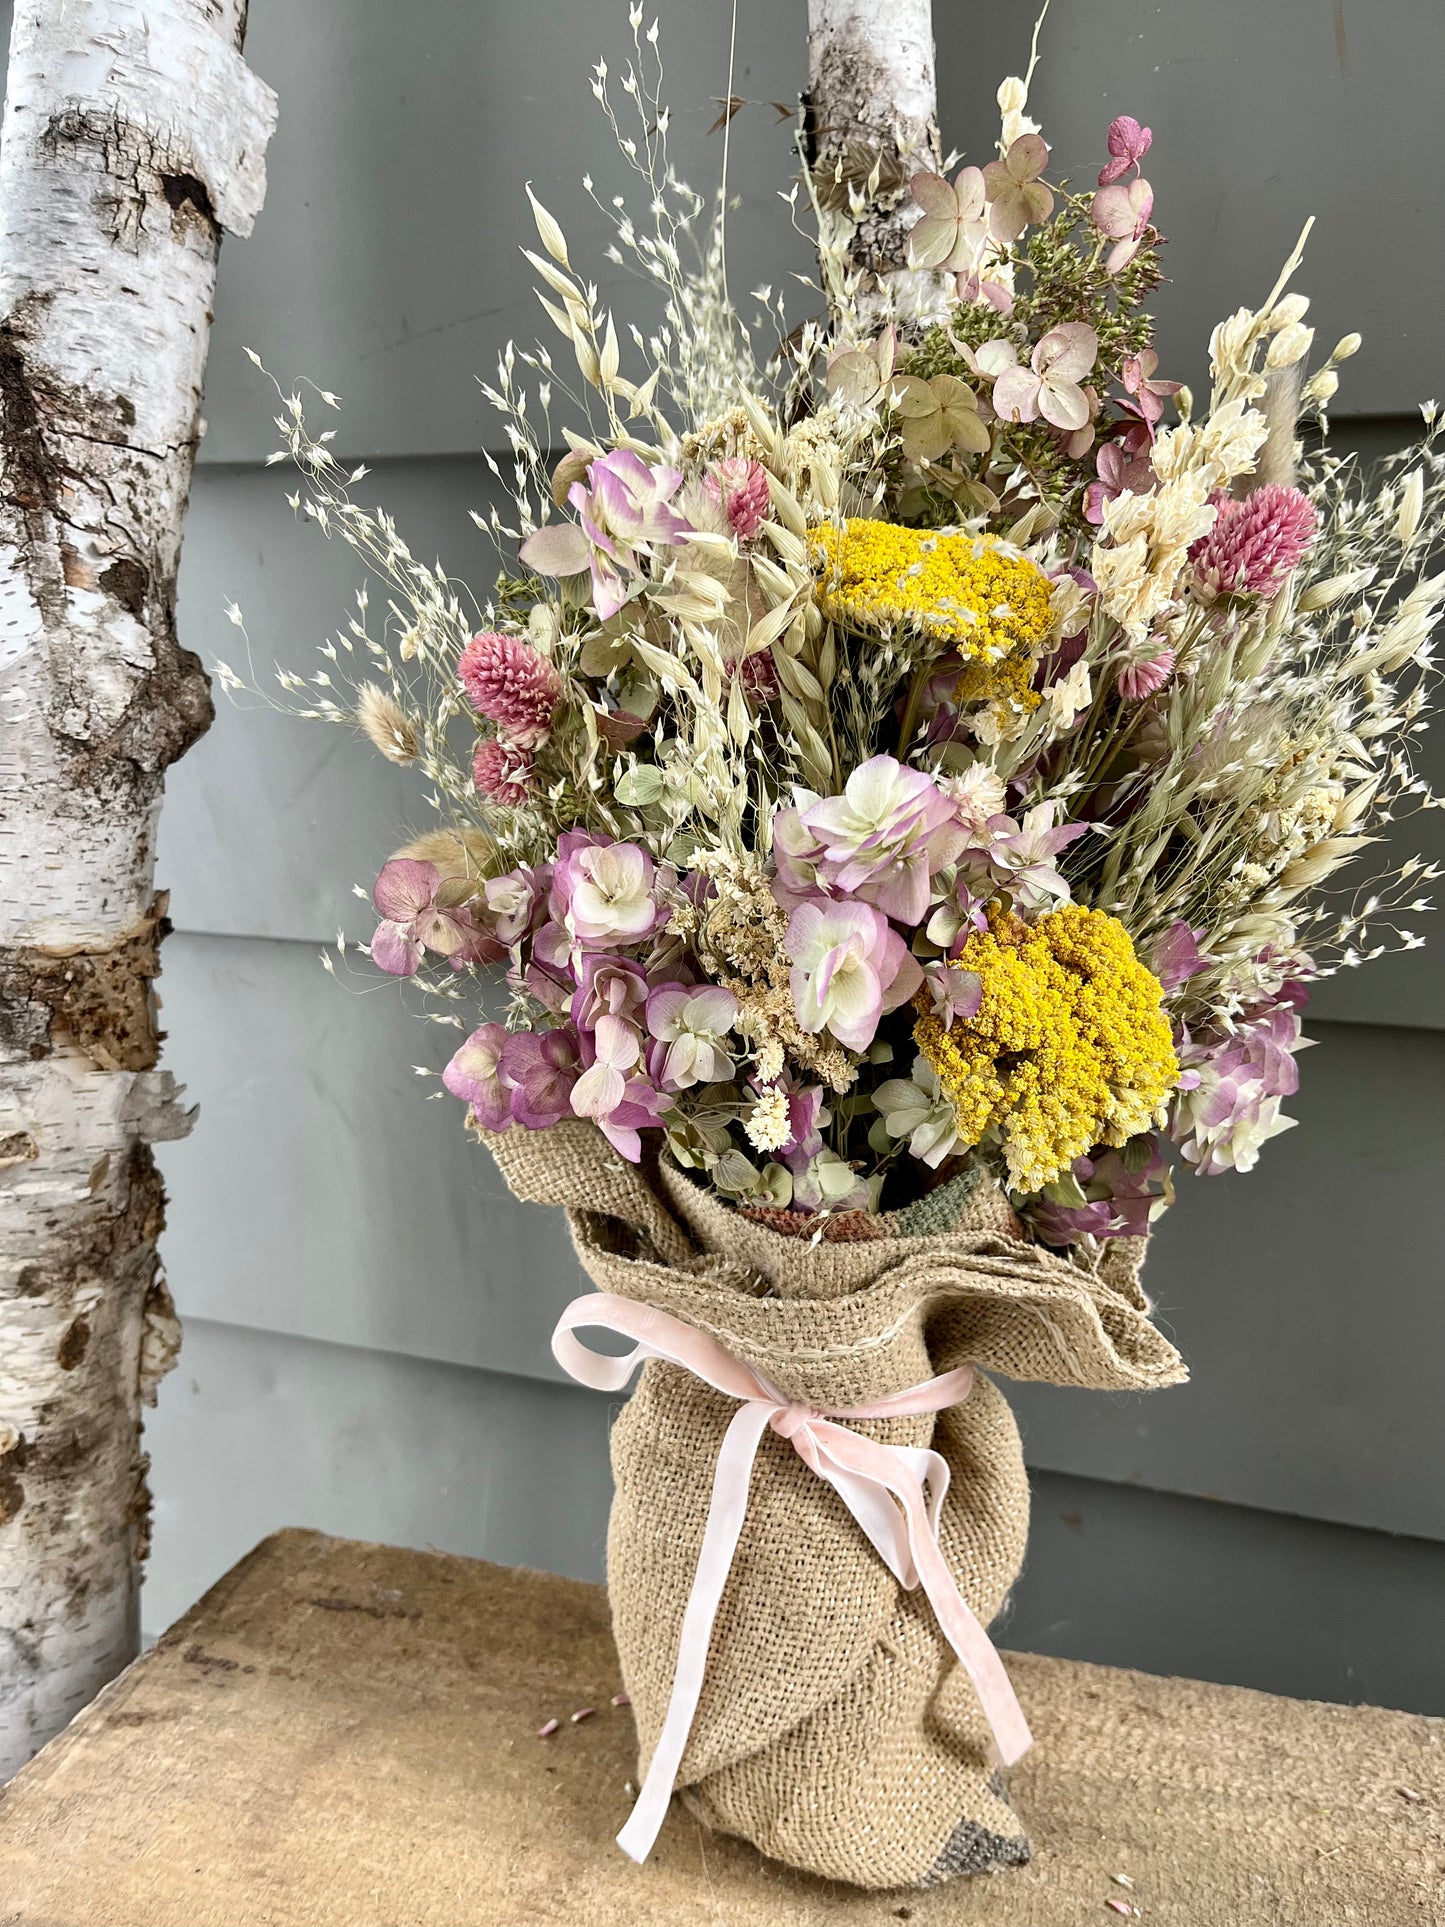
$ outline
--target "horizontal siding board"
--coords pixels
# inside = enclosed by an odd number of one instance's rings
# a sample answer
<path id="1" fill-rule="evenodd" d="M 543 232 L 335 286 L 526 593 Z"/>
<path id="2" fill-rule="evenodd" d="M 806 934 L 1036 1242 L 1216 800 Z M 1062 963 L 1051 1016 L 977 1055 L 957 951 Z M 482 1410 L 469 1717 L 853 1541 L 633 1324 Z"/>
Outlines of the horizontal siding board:
<path id="1" fill-rule="evenodd" d="M 1142 1399 L 1013 1387 L 1035 1465 L 1445 1539 L 1445 1405 L 1437 1393 L 1445 1314 L 1429 1200 L 1438 1186 L 1445 1110 L 1445 1038 L 1423 1033 L 1330 1025 L 1304 1060 L 1297 1129 L 1266 1148 L 1259 1170 L 1246 1178 L 1182 1179 L 1182 1200 L 1161 1226 L 1148 1275 L 1162 1318 L 1194 1367 L 1193 1384 Z M 516 1204 L 446 1098 L 431 1102 L 411 1066 L 445 1059 L 452 1034 L 418 1023 L 394 988 L 363 996 L 327 978 L 304 946 L 176 936 L 166 948 L 167 1060 L 202 1105 L 196 1133 L 160 1152 L 172 1195 L 164 1252 L 182 1311 L 278 1331 L 528 1375 L 556 1377 L 547 1339 L 560 1308 L 586 1285 L 559 1215 Z"/>
<path id="2" fill-rule="evenodd" d="M 657 320 L 651 293 L 603 259 L 607 228 L 581 187 L 589 169 L 605 198 L 626 179 L 590 90 L 590 66 L 601 55 L 618 75 L 630 51 L 623 12 L 569 0 L 475 6 L 464 0 L 425 0 L 401 10 L 389 0 L 255 0 L 247 56 L 280 91 L 283 112 L 269 153 L 270 195 L 252 239 L 223 250 L 208 390 L 206 460 L 254 460 L 272 447 L 273 397 L 241 351 L 254 346 L 285 380 L 302 371 L 346 397 L 344 446 L 373 455 L 463 452 L 496 444 L 496 423 L 475 385 L 508 337 L 529 341 L 542 326 L 519 245 L 532 242 L 522 183 L 530 177 L 568 230 L 575 262 L 621 319 Z M 1405 411 L 1434 387 L 1428 372 L 1443 288 L 1439 250 L 1405 246 L 1429 228 L 1436 150 L 1435 79 L 1445 62 L 1445 12 L 1407 0 L 1328 8 L 1313 0 L 1226 0 L 1140 12 L 1131 0 L 1083 0 L 1048 19 L 1032 104 L 1054 148 L 1054 172 L 1091 184 L 1110 115 L 1128 110 L 1156 129 L 1149 167 L 1172 280 L 1155 297 L 1166 368 L 1203 391 L 1209 325 L 1267 292 L 1308 215 L 1320 217 L 1298 285 L 1313 293 L 1323 349 L 1350 327 L 1366 334 L 1342 401 L 1353 412 Z M 751 102 L 733 124 L 729 253 L 739 305 L 760 281 L 791 289 L 795 320 L 817 303 L 791 279 L 814 265 L 778 197 L 798 171 L 790 133 L 767 102 L 793 103 L 805 79 L 804 15 L 758 0 L 739 0 L 736 90 Z M 935 8 L 943 136 L 985 161 L 996 134 L 996 83 L 1027 65 L 1029 14 L 1015 8 Z M 676 166 L 704 192 L 718 180 L 722 140 L 706 133 L 728 84 L 728 7 L 692 5 L 667 10 L 661 25 Z M 1390 128 L 1388 201 L 1361 156 L 1379 154 L 1379 129 Z"/>
<path id="3" fill-rule="evenodd" d="M 391 766 L 346 730 L 287 719 L 249 698 L 220 699 L 213 729 L 170 774 L 160 833 L 159 875 L 172 892 L 172 915 L 180 929 L 327 942 L 339 928 L 365 941 L 376 921 L 354 886 L 368 889 L 385 857 L 410 835 L 436 824 L 423 781 Z M 244 641 L 223 613 L 233 599 L 243 608 L 261 689 L 273 690 L 272 663 L 306 674 L 320 665 L 314 648 L 345 624 L 363 573 L 353 551 L 297 521 L 284 502 L 287 481 L 275 471 L 226 470 L 204 472 L 197 479 L 182 567 L 180 605 L 181 638 L 209 665 L 220 659 L 239 667 Z M 480 459 L 384 464 L 358 493 L 364 503 L 384 502 L 419 557 L 439 556 L 484 598 L 494 567 L 491 548 L 468 517 L 494 500 L 495 484 Z M 1425 951 L 1391 957 L 1318 986 L 1314 1010 L 1325 1019 L 1445 1028 L 1445 940 L 1444 936 Z M 1395 825 L 1388 843 L 1368 853 L 1374 869 L 1421 850 L 1445 866 L 1445 811 Z M 1445 736 L 1438 731 L 1423 740 L 1422 767 L 1445 790 Z M 1366 449 L 1395 446 L 1412 432 L 1409 423 L 1370 424 Z"/>
<path id="4" fill-rule="evenodd" d="M 1445 1545 L 1046 1472 L 1031 1475 L 1033 1511 L 1024 1571 L 994 1637 L 1008 1648 L 1238 1685 L 1303 1698 L 1378 1705 L 1438 1715 L 1445 1711 L 1445 1668 L 1438 1641 L 1441 1606 L 1445 1598 Z"/>
<path id="5" fill-rule="evenodd" d="M 309 947 L 177 936 L 169 944 L 163 988 L 168 1063 L 202 1107 L 204 1121 L 188 1139 L 160 1150 L 171 1195 L 164 1253 L 188 1309 L 200 1315 L 378 1349 L 557 1377 L 545 1341 L 558 1313 L 585 1285 L 561 1215 L 519 1205 L 507 1192 L 491 1160 L 463 1128 L 461 1107 L 412 1067 L 444 1064 L 457 1035 L 423 1023 L 392 984 L 371 995 L 325 975 Z"/>
<path id="6" fill-rule="evenodd" d="M 172 917 L 184 929 L 326 941 L 341 927 L 355 937 L 368 936 L 376 920 L 352 886 L 369 888 L 383 860 L 408 837 L 437 824 L 424 780 L 387 762 L 347 728 L 295 720 L 249 695 L 218 694 L 212 729 L 169 775 L 158 848 L 158 872 L 172 892 Z M 197 474 L 178 584 L 180 638 L 208 666 L 228 662 L 261 694 L 294 709 L 306 700 L 282 696 L 274 680 L 275 665 L 308 677 L 324 667 L 316 649 L 345 628 L 366 575 L 354 551 L 295 517 L 284 498 L 292 483 L 282 472 L 223 470 Z M 480 460 L 389 465 L 356 492 L 367 509 L 384 502 L 416 555 L 427 562 L 443 554 L 452 573 L 471 580 L 483 596 L 496 571 L 495 555 L 467 514 L 487 507 L 490 477 Z M 375 629 L 385 618 L 387 596 L 373 587 L 370 619 Z M 229 621 L 225 610 L 239 603 L 251 645 Z"/>
<path id="7" fill-rule="evenodd" d="M 166 1384 L 145 1429 L 155 1496 L 154 1547 L 145 1582 L 142 1617 L 149 1632 L 162 1631 L 260 1538 L 286 1525 L 308 1526 L 346 1537 L 458 1552 L 593 1579 L 601 1576 L 611 1479 L 607 1456 L 608 1400 L 578 1388 L 546 1385 L 453 1366 L 224 1327 L 193 1319 L 188 1324 L 182 1365 Z"/>
<path id="8" fill-rule="evenodd" d="M 285 1525 L 305 1525 L 341 1535 L 426 1547 L 601 1579 L 610 1488 L 605 1434 L 616 1402 L 582 1391 L 191 1320 L 180 1370 L 167 1382 L 146 1430 L 156 1496 L 155 1539 L 143 1600 L 146 1627 L 158 1633 L 261 1537 Z M 1322 1698 L 1445 1712 L 1437 1623 L 1445 1578 L 1445 1547 L 1036 1471 L 1032 1528 L 1024 1572 L 995 1635 L 1006 1646 Z"/>

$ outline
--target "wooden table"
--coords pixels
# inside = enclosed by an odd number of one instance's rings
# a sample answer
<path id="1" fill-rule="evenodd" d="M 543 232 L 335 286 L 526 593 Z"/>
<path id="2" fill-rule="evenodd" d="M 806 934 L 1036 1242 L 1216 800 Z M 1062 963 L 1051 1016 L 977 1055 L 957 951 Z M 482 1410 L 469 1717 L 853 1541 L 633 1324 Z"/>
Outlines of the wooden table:
<path id="1" fill-rule="evenodd" d="M 630 1714 L 609 1704 L 619 1684 L 603 1592 L 586 1584 L 444 1556 L 285 1532 L 263 1543 L 0 1794 L 0 1923 L 7 1927 L 596 1927 L 794 1927 L 953 1923 L 960 1927 L 1063 1927 L 1121 1919 L 1116 1901 L 1156 1927 L 1438 1927 L 1445 1915 L 1445 1720 L 1285 1700 L 1247 1691 L 1018 1654 L 1009 1663 L 1038 1742 L 1011 1782 L 1037 1848 L 1030 1868 L 924 1892 L 866 1895 L 797 1876 L 674 1810 L 650 1863 L 638 1870 L 613 1847 L 636 1769 Z M 553 1716 L 563 1724 L 550 1740 L 535 1734 Z"/>

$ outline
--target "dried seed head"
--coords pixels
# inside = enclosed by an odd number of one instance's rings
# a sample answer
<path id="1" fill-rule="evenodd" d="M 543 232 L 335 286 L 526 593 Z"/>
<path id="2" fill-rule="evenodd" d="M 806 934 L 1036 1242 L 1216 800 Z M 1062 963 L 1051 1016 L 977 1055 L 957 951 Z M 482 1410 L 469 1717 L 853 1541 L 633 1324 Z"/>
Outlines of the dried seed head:
<path id="1" fill-rule="evenodd" d="M 407 765 L 415 761 L 419 748 L 417 728 L 396 699 L 379 685 L 367 683 L 356 691 L 356 724 L 382 755 L 395 764 Z"/>

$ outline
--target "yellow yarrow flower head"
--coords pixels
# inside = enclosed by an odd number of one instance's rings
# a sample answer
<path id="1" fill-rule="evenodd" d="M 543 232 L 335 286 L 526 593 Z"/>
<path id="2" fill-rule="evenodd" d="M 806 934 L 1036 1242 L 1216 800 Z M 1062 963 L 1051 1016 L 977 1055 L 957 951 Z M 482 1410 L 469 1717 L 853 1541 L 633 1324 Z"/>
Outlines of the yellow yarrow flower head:
<path id="1" fill-rule="evenodd" d="M 1069 903 L 1030 926 L 1011 913 L 991 911 L 988 931 L 971 935 L 955 963 L 978 974 L 983 990 L 977 1014 L 946 1029 L 930 1009 L 915 1024 L 915 1039 L 954 1106 L 961 1141 L 974 1146 L 992 1132 L 1004 1150 L 1011 1187 L 1022 1194 L 1036 1193 L 1097 1145 L 1119 1146 L 1156 1122 L 1180 1075 L 1169 1023 L 1162 1011 L 1162 985 L 1136 958 L 1129 935 L 1117 918 Z"/>
<path id="2" fill-rule="evenodd" d="M 1037 654 L 1049 636 L 1052 587 L 1047 576 L 1032 560 L 993 537 L 918 529 L 862 518 L 850 518 L 841 527 L 824 523 L 813 532 L 813 555 L 824 613 L 849 627 L 869 631 L 912 629 L 951 646 L 960 655 L 983 663 Z"/>

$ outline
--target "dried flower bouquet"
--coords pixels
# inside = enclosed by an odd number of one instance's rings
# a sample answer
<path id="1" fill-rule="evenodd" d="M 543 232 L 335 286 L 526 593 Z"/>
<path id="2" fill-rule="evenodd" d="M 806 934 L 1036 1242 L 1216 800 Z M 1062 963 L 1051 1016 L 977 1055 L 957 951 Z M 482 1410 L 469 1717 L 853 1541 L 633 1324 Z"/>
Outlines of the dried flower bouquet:
<path id="1" fill-rule="evenodd" d="M 1433 871 L 1416 860 L 1342 901 L 1325 888 L 1399 814 L 1434 803 L 1413 765 L 1445 576 L 1426 572 L 1445 503 L 1433 408 L 1423 442 L 1367 481 L 1323 439 L 1349 336 L 1316 368 L 1293 256 L 1268 299 L 1214 329 L 1207 399 L 1161 377 L 1145 303 L 1162 276 L 1144 127 L 1125 115 L 1108 127 L 1096 186 L 1058 183 L 1020 81 L 1004 82 L 995 160 L 912 175 L 907 304 L 851 265 L 849 223 L 879 184 L 809 178 L 826 309 L 764 356 L 727 295 L 722 220 L 670 170 L 666 120 L 635 11 L 636 58 L 620 82 L 638 131 L 622 129 L 604 64 L 594 88 L 642 185 L 649 226 L 616 209 L 615 254 L 657 285 L 663 319 L 624 342 L 535 198 L 540 297 L 582 385 L 544 347 L 504 353 L 491 396 L 512 451 L 513 514 L 490 518 L 504 566 L 478 623 L 459 587 L 413 558 L 387 516 L 366 512 L 296 396 L 278 418 L 306 516 L 355 547 L 388 586 L 388 622 L 378 635 L 365 603 L 313 682 L 281 672 L 302 713 L 359 727 L 384 756 L 425 770 L 441 821 L 381 868 L 372 962 L 433 987 L 446 1023 L 505 978 L 505 1012 L 473 1022 L 443 1075 L 521 1194 L 571 1206 L 583 1261 L 604 1289 L 725 1340 L 765 1389 L 741 1392 L 661 1349 L 621 1425 L 611 1564 L 623 1658 L 654 1776 L 666 1749 L 680 1634 L 656 1625 L 659 1601 L 681 1617 L 707 1527 L 709 1484 L 730 1399 L 776 1398 L 760 1464 L 813 1556 L 802 1577 L 754 1547 L 753 1593 L 730 1589 L 661 1794 L 684 1785 L 702 1815 L 799 1864 L 875 1887 L 1016 1862 L 1028 1852 L 989 1764 L 999 1705 L 920 1619 L 906 1558 L 889 1574 L 792 1453 L 789 1413 L 845 1413 L 857 1433 L 931 1455 L 969 1491 L 933 1525 L 970 1606 L 986 1621 L 1018 1566 L 1026 1506 L 1015 1432 L 982 1380 L 958 1415 L 879 1412 L 932 1367 L 1142 1387 L 1182 1376 L 1135 1282 L 1143 1236 L 1172 1198 L 1172 1171 L 1248 1170 L 1287 1120 L 1309 984 L 1403 943 Z M 914 1654 L 924 1698 L 885 1718 L 858 1669 L 872 1638 Z M 849 1756 L 912 1818 L 881 1840 L 850 1804 Z M 788 1641 L 826 1602 L 848 1634 L 826 1660 Z M 761 1675 L 786 1718 L 741 1718 Z M 854 1694 L 853 1754 L 824 1728 Z M 805 1784 L 812 1824 L 777 1790 Z M 694 1511 L 669 1516 L 657 1481 Z"/>

